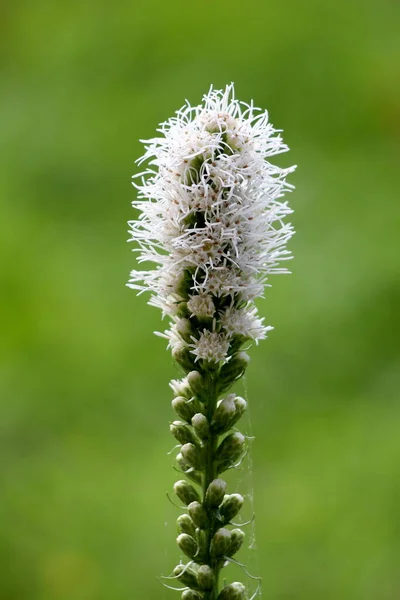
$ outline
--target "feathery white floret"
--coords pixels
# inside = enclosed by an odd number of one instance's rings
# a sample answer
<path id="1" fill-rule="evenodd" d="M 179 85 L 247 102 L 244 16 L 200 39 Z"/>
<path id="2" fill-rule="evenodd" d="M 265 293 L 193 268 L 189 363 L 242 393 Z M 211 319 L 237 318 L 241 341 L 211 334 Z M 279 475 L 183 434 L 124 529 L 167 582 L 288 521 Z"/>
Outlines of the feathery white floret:
<path id="1" fill-rule="evenodd" d="M 286 177 L 295 167 L 282 169 L 268 162 L 270 157 L 288 150 L 279 133 L 270 123 L 267 112 L 235 99 L 233 83 L 222 90 L 210 90 L 199 106 L 193 107 L 188 103 L 159 128 L 161 136 L 144 142 L 146 151 L 138 163 L 147 162 L 150 167 L 135 177 L 134 184 L 138 191 L 138 199 L 132 205 L 142 213 L 137 220 L 130 222 L 132 238 L 138 243 L 139 263 L 154 263 L 153 269 L 132 271 L 128 285 L 136 290 L 152 292 L 150 303 L 161 308 L 166 315 L 176 317 L 180 307 L 180 301 L 185 300 L 191 317 L 212 318 L 215 314 L 217 300 L 229 297 L 232 307 L 244 302 L 245 308 L 219 311 L 219 325 L 225 332 L 222 336 L 244 335 L 257 341 L 264 337 L 269 328 L 263 326 L 251 301 L 262 295 L 270 274 L 287 272 L 281 263 L 291 257 L 286 245 L 293 233 L 292 226 L 283 221 L 292 211 L 282 197 L 292 186 L 286 182 Z M 216 331 L 201 334 L 192 351 L 198 359 L 209 355 L 209 348 L 219 335 Z M 182 280 L 186 272 L 190 274 L 189 297 L 182 298 Z M 177 339 L 172 328 L 167 335 L 173 344 Z M 216 350 L 219 356 L 224 352 Z"/>

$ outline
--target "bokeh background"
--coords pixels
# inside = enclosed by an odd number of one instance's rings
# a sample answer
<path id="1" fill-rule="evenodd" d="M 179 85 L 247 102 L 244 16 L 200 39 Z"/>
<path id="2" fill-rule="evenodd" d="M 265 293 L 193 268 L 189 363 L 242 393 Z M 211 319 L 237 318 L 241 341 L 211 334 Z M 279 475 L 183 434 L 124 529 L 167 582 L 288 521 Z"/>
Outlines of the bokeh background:
<path id="1" fill-rule="evenodd" d="M 259 308 L 275 328 L 267 341 L 254 348 L 246 382 L 253 432 L 253 482 L 243 491 L 254 496 L 257 526 L 257 567 L 264 580 L 263 597 L 269 600 L 394 600 L 400 599 L 400 446 L 399 253 L 400 5 L 396 0 L 281 1 L 221 0 L 198 2 L 154 0 L 15 1 L 2 3 L 0 25 L 1 71 L 0 251 L 1 255 L 1 361 L 0 598 L 6 600 L 168 600 L 179 596 L 161 587 L 155 576 L 168 573 L 178 560 L 173 523 L 177 513 L 164 496 L 174 481 L 168 423 L 172 416 L 168 380 L 177 374 L 162 340 L 151 334 L 160 327 L 160 314 L 124 286 L 135 259 L 127 244 L 126 221 L 133 217 L 130 178 L 141 150 L 138 139 L 152 137 L 158 123 L 172 115 L 187 99 L 196 104 L 212 83 L 217 88 L 235 80 L 238 97 L 268 108 L 274 126 L 282 127 L 291 150 L 280 163 L 300 165 L 292 180 L 298 190 L 290 197 L 297 233 L 290 246 L 295 256 L 290 277 L 276 277 Z"/>

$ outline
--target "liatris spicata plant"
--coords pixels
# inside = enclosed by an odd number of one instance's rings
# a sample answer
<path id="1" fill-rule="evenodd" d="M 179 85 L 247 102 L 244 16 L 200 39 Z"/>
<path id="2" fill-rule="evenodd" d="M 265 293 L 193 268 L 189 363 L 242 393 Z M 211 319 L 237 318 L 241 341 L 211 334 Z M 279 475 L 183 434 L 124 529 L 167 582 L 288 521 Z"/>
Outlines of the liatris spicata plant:
<path id="1" fill-rule="evenodd" d="M 243 376 L 249 362 L 247 351 L 250 342 L 264 339 L 271 327 L 265 326 L 254 304 L 255 299 L 262 296 L 270 274 L 287 272 L 279 263 L 290 258 L 286 245 L 293 233 L 291 225 L 283 222 L 291 210 L 280 198 L 293 187 L 286 182 L 286 177 L 295 167 L 282 169 L 269 163 L 270 157 L 288 150 L 277 130 L 269 122 L 268 113 L 235 99 L 233 84 L 220 91 L 211 89 L 200 106 L 192 107 L 188 103 L 159 128 L 161 136 L 144 142 L 146 151 L 138 163 L 148 161 L 149 168 L 137 175 L 138 200 L 132 205 L 141 212 L 139 219 L 130 223 L 132 237 L 139 245 L 139 262 L 155 263 L 151 270 L 133 270 L 128 286 L 138 290 L 152 292 L 149 304 L 160 308 L 170 320 L 170 327 L 162 334 L 167 340 L 173 356 L 185 375 L 182 379 L 170 381 L 173 394 L 172 407 L 179 418 L 171 423 L 170 428 L 179 445 L 176 461 L 182 476 L 174 485 L 175 496 L 188 508 L 177 520 L 178 532 L 177 543 L 186 562 L 177 565 L 172 576 L 181 583 L 182 600 L 241 600 L 248 597 L 245 586 L 238 581 L 220 588 L 219 579 L 221 569 L 231 562 L 243 543 L 244 532 L 233 524 L 244 502 L 243 495 L 229 492 L 223 476 L 226 471 L 239 465 L 245 452 L 246 438 L 236 427 L 247 406 L 245 399 L 227 391 Z"/>

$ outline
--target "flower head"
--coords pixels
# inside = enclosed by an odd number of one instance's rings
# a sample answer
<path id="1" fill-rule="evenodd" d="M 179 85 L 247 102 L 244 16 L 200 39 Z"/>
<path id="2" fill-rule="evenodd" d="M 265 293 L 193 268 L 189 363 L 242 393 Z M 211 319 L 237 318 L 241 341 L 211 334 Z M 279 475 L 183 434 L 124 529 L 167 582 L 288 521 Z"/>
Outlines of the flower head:
<path id="1" fill-rule="evenodd" d="M 135 177 L 134 184 L 138 191 L 138 199 L 132 205 L 141 212 L 139 219 L 130 222 L 132 237 L 139 245 L 139 262 L 149 262 L 155 265 L 151 270 L 132 270 L 128 285 L 136 290 L 152 292 L 150 303 L 161 308 L 174 322 L 166 334 L 172 347 L 177 344 L 186 344 L 196 360 L 226 362 L 230 357 L 231 340 L 238 336 L 256 341 L 265 337 L 268 329 L 258 317 L 253 301 L 262 295 L 270 274 L 287 272 L 280 264 L 291 257 L 286 245 L 293 233 L 291 225 L 284 222 L 285 217 L 292 212 L 282 195 L 293 187 L 285 181 L 294 168 L 282 169 L 268 162 L 270 157 L 288 150 L 279 133 L 270 123 L 267 112 L 235 99 L 233 83 L 222 90 L 210 90 L 199 106 L 193 107 L 188 103 L 160 127 L 161 136 L 144 142 L 146 151 L 138 163 L 148 162 L 148 168 Z M 189 319 L 190 338 L 181 337 L 179 322 L 181 318 Z"/>

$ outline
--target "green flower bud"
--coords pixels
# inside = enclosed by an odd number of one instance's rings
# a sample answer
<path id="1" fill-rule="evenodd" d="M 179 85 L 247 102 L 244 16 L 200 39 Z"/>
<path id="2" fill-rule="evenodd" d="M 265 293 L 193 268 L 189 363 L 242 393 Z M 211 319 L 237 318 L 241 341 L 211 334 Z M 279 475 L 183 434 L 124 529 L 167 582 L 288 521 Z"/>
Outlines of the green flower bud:
<path id="1" fill-rule="evenodd" d="M 190 465 L 186 461 L 181 453 L 178 453 L 176 457 L 176 460 L 179 467 L 185 474 L 190 469 L 191 469 Z"/>
<path id="2" fill-rule="evenodd" d="M 221 367 L 220 374 L 220 390 L 223 391 L 229 388 L 233 382 L 242 376 L 248 365 L 250 358 L 247 353 L 243 352 L 238 352 L 232 357 L 230 361 L 226 363 Z"/>
<path id="3" fill-rule="evenodd" d="M 191 402 L 186 398 L 182 396 L 178 396 L 172 400 L 172 407 L 178 415 L 181 418 L 188 423 L 190 423 L 193 416 L 194 416 L 195 412 L 194 406 L 192 402 Z"/>
<path id="4" fill-rule="evenodd" d="M 197 470 L 202 470 L 204 467 L 204 463 L 202 454 L 200 450 L 192 443 L 187 443 L 181 446 L 181 452 L 184 459 L 189 465 Z"/>
<path id="5" fill-rule="evenodd" d="M 201 565 L 198 570 L 197 576 L 199 585 L 201 589 L 207 591 L 212 589 L 214 585 L 215 581 L 213 570 L 207 565 Z"/>
<path id="6" fill-rule="evenodd" d="M 195 535 L 195 526 L 192 520 L 189 515 L 185 514 L 183 514 L 178 517 L 177 522 L 178 533 L 185 533 L 193 537 L 194 539 Z"/>
<path id="7" fill-rule="evenodd" d="M 195 566 L 189 566 L 182 564 L 180 564 L 175 567 L 173 571 L 173 575 L 177 577 L 183 584 L 195 590 L 199 590 L 199 587 L 197 577 L 197 570 Z"/>
<path id="8" fill-rule="evenodd" d="M 219 508 L 221 516 L 223 517 L 225 523 L 228 523 L 238 514 L 242 507 L 244 501 L 243 496 L 237 493 L 225 496 L 223 501 Z"/>
<path id="9" fill-rule="evenodd" d="M 236 413 L 235 398 L 235 394 L 229 394 L 227 397 L 219 402 L 213 416 L 211 423 L 212 428 L 214 432 L 218 433 L 222 433 L 228 431 L 234 418 Z"/>
<path id="10" fill-rule="evenodd" d="M 199 371 L 194 370 L 194 371 L 189 372 L 186 379 L 189 386 L 195 396 L 201 396 L 204 391 L 204 381 L 202 376 Z"/>
<path id="11" fill-rule="evenodd" d="M 191 419 L 191 423 L 193 427 L 195 432 L 199 438 L 203 440 L 209 438 L 209 424 L 208 420 L 204 415 L 200 413 L 196 413 Z"/>
<path id="12" fill-rule="evenodd" d="M 219 594 L 216 600 L 245 600 L 246 588 L 242 583 L 238 582 L 234 582 L 229 585 L 223 588 Z"/>
<path id="13" fill-rule="evenodd" d="M 190 348 L 183 342 L 175 345 L 172 351 L 172 355 L 176 362 L 181 366 L 183 370 L 189 372 L 194 368 L 195 364 L 195 357 L 190 350 Z"/>
<path id="14" fill-rule="evenodd" d="M 193 395 L 191 390 L 187 381 L 187 380 L 186 376 L 185 378 L 176 380 L 175 379 L 170 381 L 170 386 L 175 396 L 182 396 L 188 399 L 190 399 Z"/>
<path id="15" fill-rule="evenodd" d="M 239 550 L 242 545 L 245 538 L 245 533 L 240 529 L 233 529 L 231 532 L 231 542 L 227 551 L 227 556 L 232 556 Z"/>
<path id="16" fill-rule="evenodd" d="M 224 528 L 219 528 L 216 532 L 212 538 L 210 547 L 211 555 L 215 557 L 221 557 L 226 554 L 231 542 L 231 533 L 228 529 Z"/>
<path id="17" fill-rule="evenodd" d="M 213 480 L 209 485 L 206 492 L 205 498 L 205 502 L 207 506 L 214 508 L 218 507 L 223 500 L 226 490 L 227 485 L 225 481 L 219 478 Z"/>
<path id="18" fill-rule="evenodd" d="M 217 450 L 218 466 L 218 473 L 222 472 L 233 465 L 241 456 L 243 454 L 245 439 L 243 435 L 239 432 L 230 434 L 224 438 Z"/>
<path id="19" fill-rule="evenodd" d="M 194 482 L 200 485 L 202 484 L 202 477 L 201 472 L 197 471 L 190 465 L 188 463 L 185 459 L 181 453 L 178 453 L 176 457 L 177 464 L 184 474 Z"/>
<path id="20" fill-rule="evenodd" d="M 178 480 L 174 485 L 174 492 L 183 503 L 187 505 L 194 501 L 200 501 L 200 497 L 198 493 L 193 486 L 188 483 L 187 481 L 183 480 Z"/>
<path id="21" fill-rule="evenodd" d="M 174 436 L 181 444 L 190 443 L 199 444 L 199 441 L 194 432 L 192 428 L 188 424 L 181 421 L 173 421 L 170 425 L 170 431 Z"/>
<path id="22" fill-rule="evenodd" d="M 189 535 L 185 533 L 181 533 L 183 534 L 178 535 L 177 540 L 176 540 L 179 547 L 184 554 L 190 558 L 193 559 L 197 553 L 198 547 L 196 542 L 194 538 Z"/>
<path id="23" fill-rule="evenodd" d="M 201 559 L 207 555 L 209 546 L 208 533 L 206 530 L 197 527 L 196 532 L 196 537 L 199 549 L 198 552 L 196 559 L 199 563 L 203 561 Z"/>
<path id="24" fill-rule="evenodd" d="M 242 397 L 238 396 L 235 399 L 234 404 L 235 402 L 236 412 L 233 420 L 231 423 L 231 427 L 241 418 L 247 408 L 247 402 Z"/>
<path id="25" fill-rule="evenodd" d="M 193 502 L 188 505 L 189 514 L 195 526 L 199 528 L 205 530 L 208 526 L 208 519 L 207 514 L 204 508 L 200 502 Z"/>
<path id="26" fill-rule="evenodd" d="M 187 589 L 183 591 L 181 597 L 182 600 L 202 600 L 203 596 L 195 591 L 193 590 Z"/>

